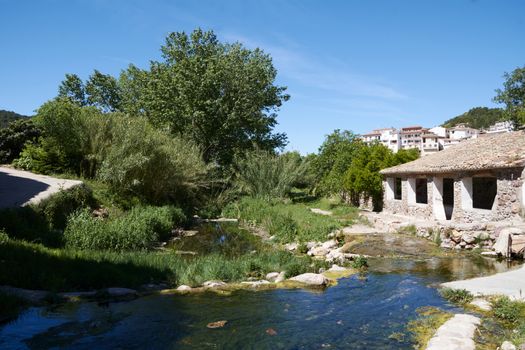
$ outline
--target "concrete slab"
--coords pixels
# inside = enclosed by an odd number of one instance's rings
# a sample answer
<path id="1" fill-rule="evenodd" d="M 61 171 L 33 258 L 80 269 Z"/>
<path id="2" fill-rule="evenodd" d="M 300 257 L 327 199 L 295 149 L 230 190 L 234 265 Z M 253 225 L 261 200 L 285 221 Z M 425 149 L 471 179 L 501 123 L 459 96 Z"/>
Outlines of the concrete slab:
<path id="1" fill-rule="evenodd" d="M 476 329 L 480 322 L 480 318 L 467 314 L 456 314 L 439 328 L 436 333 L 431 339 L 427 345 L 426 350 L 475 350 L 475 343 L 473 340 L 473 336 Z"/>
<path id="2" fill-rule="evenodd" d="M 465 289 L 476 295 L 505 295 L 512 299 L 521 300 L 525 300 L 525 266 L 513 270 L 496 274 L 491 276 L 481 277 L 465 280 L 442 283 L 441 286 L 444 287 L 456 289 Z"/>
<path id="3" fill-rule="evenodd" d="M 7 167 L 0 167 L 0 208 L 15 207 L 31 204 L 35 204 L 57 192 L 82 184 L 82 181 L 55 178 L 49 176 L 36 174 Z"/>

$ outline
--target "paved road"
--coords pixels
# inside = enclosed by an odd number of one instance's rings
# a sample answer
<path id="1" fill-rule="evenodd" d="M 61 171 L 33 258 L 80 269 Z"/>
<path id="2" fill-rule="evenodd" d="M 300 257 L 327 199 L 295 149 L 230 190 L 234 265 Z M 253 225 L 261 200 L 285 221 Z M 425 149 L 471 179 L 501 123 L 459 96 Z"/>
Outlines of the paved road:
<path id="1" fill-rule="evenodd" d="M 35 174 L 30 172 L 17 170 L 6 167 L 0 167 L 0 208 L 13 207 L 21 206 L 32 203 L 36 203 L 61 190 L 65 190 L 82 183 L 81 181 L 54 178 L 49 176 Z"/>
<path id="2" fill-rule="evenodd" d="M 525 300 L 525 267 L 520 267 L 518 269 L 506 272 L 498 273 L 491 276 L 482 277 L 459 281 L 443 283 L 441 286 L 456 289 L 465 289 L 476 295 L 505 295 L 511 298 L 516 299 Z"/>

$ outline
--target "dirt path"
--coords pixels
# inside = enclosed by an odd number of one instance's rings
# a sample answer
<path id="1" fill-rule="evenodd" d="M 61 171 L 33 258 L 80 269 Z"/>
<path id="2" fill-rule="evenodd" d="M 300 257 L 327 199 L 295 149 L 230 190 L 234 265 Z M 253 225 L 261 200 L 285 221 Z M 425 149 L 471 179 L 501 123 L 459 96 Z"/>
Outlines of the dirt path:
<path id="1" fill-rule="evenodd" d="M 48 176 L 36 174 L 7 167 L 0 167 L 0 208 L 24 206 L 24 205 L 37 203 L 55 193 L 81 184 L 81 181 L 74 180 L 60 179 Z"/>

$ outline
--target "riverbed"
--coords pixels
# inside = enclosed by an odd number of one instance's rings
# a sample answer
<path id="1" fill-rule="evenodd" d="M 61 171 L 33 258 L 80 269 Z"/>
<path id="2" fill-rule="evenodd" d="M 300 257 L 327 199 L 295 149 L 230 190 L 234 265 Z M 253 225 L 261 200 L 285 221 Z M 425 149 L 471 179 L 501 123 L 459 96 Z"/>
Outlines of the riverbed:
<path id="1" fill-rule="evenodd" d="M 226 349 L 408 349 L 413 345 L 406 329 L 407 322 L 417 317 L 416 309 L 423 306 L 435 306 L 445 310 L 460 311 L 441 297 L 435 287 L 441 282 L 490 274 L 514 268 L 514 264 L 473 255 L 451 254 L 444 256 L 432 254 L 433 244 L 412 237 L 386 236 L 361 237 L 356 249 L 382 256 L 369 258 L 369 268 L 366 273 L 339 280 L 338 285 L 322 291 L 313 291 L 301 289 L 288 289 L 261 291 L 237 291 L 228 296 L 209 293 L 182 295 L 153 295 L 126 302 L 100 303 L 93 302 L 69 303 L 51 307 L 30 308 L 13 321 L 0 328 L 0 349 L 6 349 Z M 227 321 L 223 328 L 209 329 L 206 324 L 223 320 Z"/>

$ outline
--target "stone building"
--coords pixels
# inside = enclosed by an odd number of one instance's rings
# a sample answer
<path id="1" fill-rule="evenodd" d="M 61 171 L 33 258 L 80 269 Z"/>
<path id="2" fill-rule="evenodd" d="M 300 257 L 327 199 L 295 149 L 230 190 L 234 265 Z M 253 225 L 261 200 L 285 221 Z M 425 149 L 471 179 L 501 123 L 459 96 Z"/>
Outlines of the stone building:
<path id="1" fill-rule="evenodd" d="M 484 137 L 467 140 L 453 147 L 434 153 L 411 162 L 385 169 L 381 171 L 384 178 L 384 201 L 383 212 L 404 215 L 421 219 L 460 223 L 482 223 L 518 219 L 524 212 L 525 188 L 523 184 L 525 175 L 525 131 L 518 131 L 510 133 L 488 135 Z"/>

